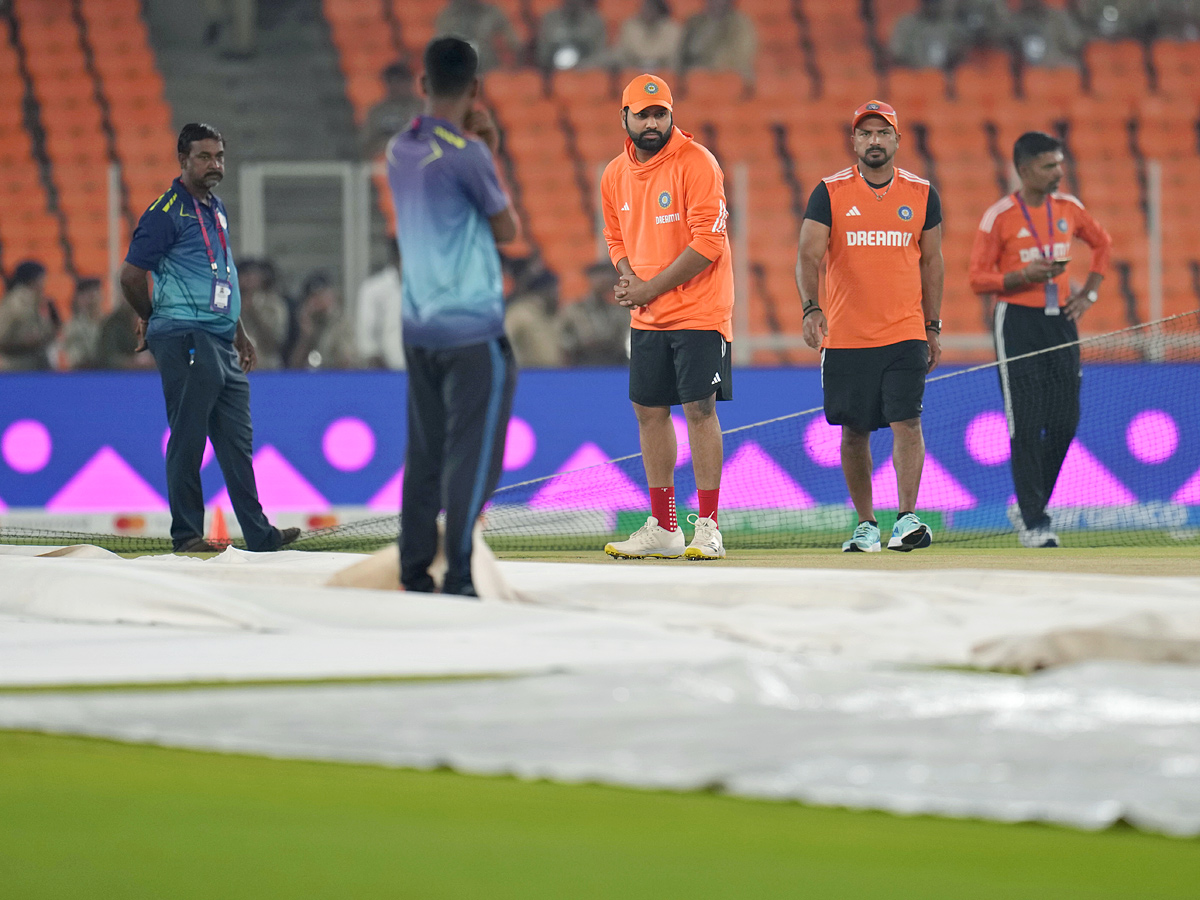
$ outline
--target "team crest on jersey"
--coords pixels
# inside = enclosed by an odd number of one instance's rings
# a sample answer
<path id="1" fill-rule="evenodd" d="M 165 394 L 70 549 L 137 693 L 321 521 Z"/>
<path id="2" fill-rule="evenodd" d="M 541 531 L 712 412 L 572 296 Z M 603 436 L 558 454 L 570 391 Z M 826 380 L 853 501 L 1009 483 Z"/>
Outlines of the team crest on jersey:
<path id="1" fill-rule="evenodd" d="M 647 82 L 644 88 L 644 91 L 649 94 L 656 94 L 659 89 L 657 85 L 653 82 Z"/>
<path id="2" fill-rule="evenodd" d="M 658 203 L 661 208 L 666 209 L 670 207 L 672 203 L 672 198 L 670 192 L 664 191 L 658 196 Z"/>
<path id="3" fill-rule="evenodd" d="M 898 210 L 898 214 L 901 219 L 905 221 L 910 221 L 913 217 L 914 213 L 911 207 L 907 205 L 901 205 Z"/>
<path id="4" fill-rule="evenodd" d="M 1062 233 L 1067 233 L 1068 229 L 1068 223 L 1066 218 L 1060 218 L 1057 223 L 1058 230 Z"/>

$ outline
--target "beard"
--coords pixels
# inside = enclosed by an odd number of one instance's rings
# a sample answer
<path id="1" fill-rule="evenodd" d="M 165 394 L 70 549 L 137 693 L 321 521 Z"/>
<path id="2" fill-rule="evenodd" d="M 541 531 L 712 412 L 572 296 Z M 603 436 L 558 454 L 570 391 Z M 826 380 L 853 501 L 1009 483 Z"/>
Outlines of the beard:
<path id="1" fill-rule="evenodd" d="M 651 130 L 636 135 L 627 129 L 630 138 L 638 149 L 653 155 L 662 150 L 666 145 L 670 135 Z"/>
<path id="2" fill-rule="evenodd" d="M 872 148 L 872 150 L 868 150 L 867 153 L 860 157 L 860 161 L 869 168 L 876 169 L 880 168 L 890 162 L 892 156 L 885 151 L 877 148 Z"/>

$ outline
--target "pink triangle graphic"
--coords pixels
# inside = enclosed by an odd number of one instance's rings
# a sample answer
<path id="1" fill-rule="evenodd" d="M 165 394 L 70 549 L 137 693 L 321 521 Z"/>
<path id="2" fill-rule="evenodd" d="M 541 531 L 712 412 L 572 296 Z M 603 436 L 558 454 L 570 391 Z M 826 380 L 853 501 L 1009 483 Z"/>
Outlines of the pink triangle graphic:
<path id="1" fill-rule="evenodd" d="M 815 500 L 797 484 L 759 444 L 749 440 L 742 445 L 724 465 L 722 471 L 720 501 L 722 507 L 744 509 L 808 509 L 816 506 Z M 687 502 L 689 509 L 698 506 L 698 495 L 694 492 Z"/>
<path id="2" fill-rule="evenodd" d="M 46 511 L 61 513 L 102 512 L 156 512 L 169 509 L 166 502 L 112 447 L 104 446 L 46 503 Z"/>
<path id="3" fill-rule="evenodd" d="M 1200 505 L 1200 470 L 1197 470 L 1171 498 L 1173 503 L 1184 505 Z"/>
<path id="4" fill-rule="evenodd" d="M 368 502 L 368 508 L 380 512 L 398 512 L 400 507 L 404 469 L 403 465 L 398 472 L 386 483 L 379 490 Z"/>
<path id="5" fill-rule="evenodd" d="M 918 509 L 948 511 L 974 509 L 978 501 L 932 456 L 927 453 L 924 465 L 917 503 Z M 882 509 L 898 509 L 899 501 L 893 458 L 889 457 L 872 477 L 873 504 Z"/>
<path id="6" fill-rule="evenodd" d="M 1049 507 L 1106 507 L 1132 505 L 1137 503 L 1137 499 L 1087 448 L 1076 439 L 1070 446 L 1054 490 L 1048 504 Z"/>
<path id="7" fill-rule="evenodd" d="M 648 496 L 618 467 L 608 463 L 608 457 L 599 446 L 587 441 L 559 468 L 559 473 L 534 494 L 529 503 L 531 507 L 545 509 L 594 509 L 607 511 L 626 510 L 647 510 L 650 504 Z"/>
<path id="8" fill-rule="evenodd" d="M 323 512 L 330 508 L 329 502 L 271 445 L 266 445 L 254 456 L 253 464 L 259 497 L 263 507 L 274 511 L 295 512 Z M 208 501 L 209 507 L 219 507 L 228 512 L 232 509 L 227 488 L 222 488 L 220 492 Z"/>

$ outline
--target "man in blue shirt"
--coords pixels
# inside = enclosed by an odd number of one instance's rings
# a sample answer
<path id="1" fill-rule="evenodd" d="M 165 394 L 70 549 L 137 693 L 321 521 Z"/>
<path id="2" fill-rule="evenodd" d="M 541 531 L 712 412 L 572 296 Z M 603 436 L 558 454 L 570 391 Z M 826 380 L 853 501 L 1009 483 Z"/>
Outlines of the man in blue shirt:
<path id="1" fill-rule="evenodd" d="M 499 138 L 489 115 L 473 108 L 479 91 L 477 54 L 468 42 L 450 37 L 433 40 L 424 52 L 426 112 L 390 141 L 386 152 L 388 177 L 396 213 L 399 246 L 404 265 L 402 281 L 402 330 L 408 377 L 408 435 L 401 514 L 401 582 L 407 590 L 431 592 L 435 585 L 428 571 L 437 549 L 437 513 L 446 509 L 445 538 L 446 572 L 442 593 L 475 596 L 470 567 L 473 526 L 499 480 L 516 378 L 516 365 L 505 333 L 502 279 L 497 245 L 514 239 L 518 223 L 497 174 L 493 158 Z"/>
<path id="2" fill-rule="evenodd" d="M 153 355 L 162 379 L 170 432 L 166 460 L 169 502 L 172 515 L 171 537 L 175 552 L 204 552 L 218 550 L 204 540 L 204 506 L 200 473 L 206 438 L 210 438 L 248 549 L 271 552 L 297 539 L 300 528 L 276 529 L 267 519 L 259 502 L 252 462 L 252 430 L 247 373 L 255 367 L 255 350 L 240 322 L 241 300 L 236 270 L 229 247 L 227 218 L 222 201 L 210 192 L 223 179 L 225 150 L 222 136 L 207 124 L 185 124 L 176 144 L 182 174 L 146 211 L 134 233 L 120 277 L 124 297 L 139 317 L 136 334 Z M 154 273 L 152 298 L 147 273 Z"/>

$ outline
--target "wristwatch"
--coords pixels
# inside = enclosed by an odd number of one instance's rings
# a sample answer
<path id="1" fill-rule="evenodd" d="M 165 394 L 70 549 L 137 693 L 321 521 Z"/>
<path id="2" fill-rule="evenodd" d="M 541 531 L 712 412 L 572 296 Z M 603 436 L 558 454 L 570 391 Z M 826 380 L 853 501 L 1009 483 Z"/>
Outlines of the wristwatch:
<path id="1" fill-rule="evenodd" d="M 941 334 L 942 324 L 942 319 L 936 319 L 934 320 L 925 320 L 924 325 L 925 329 L 933 331 L 938 334 Z"/>
<path id="2" fill-rule="evenodd" d="M 1098 294 L 1097 290 L 1093 289 L 1086 292 L 1085 296 L 1090 303 L 1095 303 L 1098 299 Z"/>

